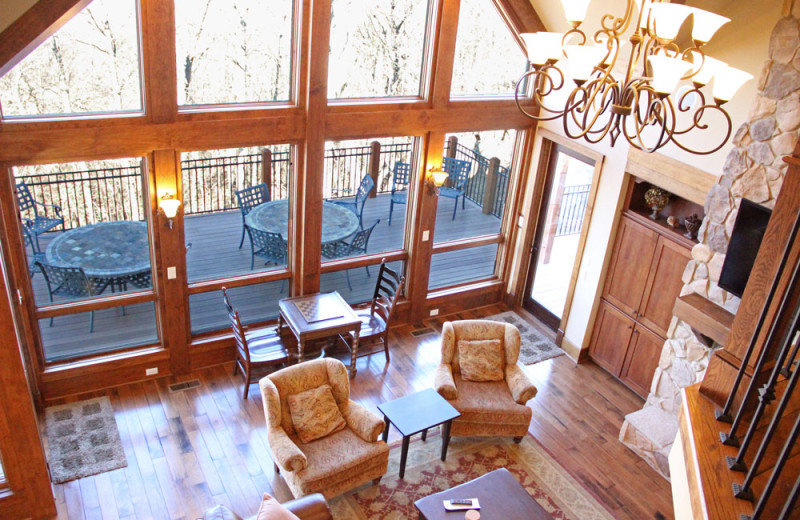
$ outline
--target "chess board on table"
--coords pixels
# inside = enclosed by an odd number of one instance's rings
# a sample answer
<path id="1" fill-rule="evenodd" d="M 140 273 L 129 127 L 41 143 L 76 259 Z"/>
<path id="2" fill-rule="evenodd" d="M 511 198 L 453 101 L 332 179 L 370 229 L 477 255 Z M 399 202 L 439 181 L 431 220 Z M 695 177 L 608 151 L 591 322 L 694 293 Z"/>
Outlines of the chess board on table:
<path id="1" fill-rule="evenodd" d="M 307 298 L 298 300 L 293 303 L 307 323 L 314 323 L 343 317 L 343 315 L 337 301 L 329 302 L 326 297 L 330 295 L 323 295 L 322 297 L 318 296 L 311 296 Z"/>

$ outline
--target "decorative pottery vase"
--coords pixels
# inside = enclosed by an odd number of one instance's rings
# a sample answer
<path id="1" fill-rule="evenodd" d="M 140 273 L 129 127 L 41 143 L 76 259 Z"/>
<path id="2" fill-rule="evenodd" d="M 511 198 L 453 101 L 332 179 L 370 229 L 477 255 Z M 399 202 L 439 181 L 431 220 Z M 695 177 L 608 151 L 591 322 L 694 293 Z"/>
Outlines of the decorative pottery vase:
<path id="1" fill-rule="evenodd" d="M 696 234 L 700 227 L 703 220 L 699 218 L 697 214 L 693 214 L 684 219 L 684 225 L 688 232 L 683 235 L 691 239 L 696 239 Z"/>
<path id="2" fill-rule="evenodd" d="M 648 216 L 654 220 L 658 220 L 658 212 L 662 210 L 666 205 L 669 199 L 669 192 L 659 188 L 654 187 L 647 190 L 643 196 L 648 207 L 652 209 L 652 213 Z"/>
<path id="3" fill-rule="evenodd" d="M 667 217 L 667 223 L 670 227 L 674 228 L 678 226 L 679 224 L 679 219 L 673 215 L 671 215 Z"/>

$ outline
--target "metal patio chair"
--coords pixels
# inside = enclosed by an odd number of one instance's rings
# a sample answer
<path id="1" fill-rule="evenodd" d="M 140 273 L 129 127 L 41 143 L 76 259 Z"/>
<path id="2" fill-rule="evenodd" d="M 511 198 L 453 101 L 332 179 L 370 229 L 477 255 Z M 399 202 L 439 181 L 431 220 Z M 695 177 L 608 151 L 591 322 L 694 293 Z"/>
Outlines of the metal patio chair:
<path id="1" fill-rule="evenodd" d="M 283 239 L 280 233 L 275 233 L 264 231 L 245 225 L 251 244 L 251 271 L 254 267 L 254 258 L 257 256 L 265 259 L 267 263 L 272 263 L 276 265 L 283 265 L 287 264 L 288 258 L 288 245 L 287 241 Z"/>
<path id="2" fill-rule="evenodd" d="M 439 193 L 440 197 L 455 198 L 455 204 L 452 218 L 454 221 L 456 213 L 458 198 L 462 197 L 462 210 L 465 210 L 465 191 L 471 166 L 470 162 L 449 157 L 443 157 L 442 169 L 449 174 L 450 187 L 441 187 Z"/>
<path id="3" fill-rule="evenodd" d="M 369 194 L 375 187 L 375 184 L 372 178 L 369 174 L 365 174 L 360 183 L 357 191 L 354 200 L 350 201 L 344 200 L 330 200 L 330 202 L 347 207 L 349 209 L 359 218 L 359 227 L 363 230 L 363 224 L 362 217 L 364 205 Z"/>
<path id="4" fill-rule="evenodd" d="M 410 181 L 411 169 L 411 164 L 398 161 L 394 164 L 392 182 L 390 204 L 390 210 L 388 224 L 391 225 L 393 206 L 396 204 L 407 204 L 408 192 L 408 186 Z"/>
<path id="5" fill-rule="evenodd" d="M 19 209 L 24 226 L 36 243 L 36 250 L 40 250 L 38 239 L 39 235 L 64 223 L 60 205 L 42 203 L 35 200 L 25 182 L 16 183 L 16 192 Z M 47 215 L 47 208 L 51 208 L 55 216 L 51 217 Z M 29 212 L 26 217 L 24 212 Z"/>
<path id="6" fill-rule="evenodd" d="M 354 234 L 349 242 L 342 240 L 324 244 L 322 246 L 321 252 L 323 257 L 327 259 L 335 259 L 348 257 L 356 255 L 363 255 L 367 254 L 368 242 L 373 230 L 381 220 L 377 219 L 373 225 L 367 228 L 360 230 Z M 352 291 L 352 287 L 349 276 L 349 270 L 345 270 L 349 289 Z M 370 277 L 369 266 L 365 266 L 366 272 Z"/>
<path id="7" fill-rule="evenodd" d="M 42 261 L 37 261 L 36 264 L 44 277 L 48 291 L 50 303 L 54 301 L 54 296 L 62 296 L 70 298 L 82 298 L 100 295 L 109 284 L 109 280 L 100 278 L 88 277 L 81 267 L 70 267 L 53 265 Z M 93 332 L 94 316 L 94 311 L 90 311 L 89 333 Z M 53 318 L 51 317 L 49 326 L 53 326 Z"/>
<path id="8" fill-rule="evenodd" d="M 241 212 L 243 226 L 239 249 L 241 249 L 245 235 L 245 226 L 246 228 L 245 218 L 254 207 L 271 200 L 269 189 L 265 183 L 262 183 L 257 185 L 239 190 L 235 192 Z"/>

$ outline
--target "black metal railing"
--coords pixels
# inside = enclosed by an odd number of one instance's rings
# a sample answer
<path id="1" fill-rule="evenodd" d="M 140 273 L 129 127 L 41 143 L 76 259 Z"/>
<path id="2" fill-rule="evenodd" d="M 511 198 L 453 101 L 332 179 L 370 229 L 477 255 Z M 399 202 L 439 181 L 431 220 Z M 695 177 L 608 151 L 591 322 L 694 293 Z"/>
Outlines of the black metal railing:
<path id="1" fill-rule="evenodd" d="M 590 189 L 591 185 L 576 185 L 565 187 L 562 195 L 557 223 L 556 236 L 564 236 L 580 233 L 584 217 Z"/>
<path id="2" fill-rule="evenodd" d="M 65 229 L 72 228 L 109 220 L 144 220 L 144 209 L 142 201 L 142 176 L 140 167 L 133 166 L 79 171 L 56 172 L 18 176 L 16 182 L 25 182 L 36 201 L 60 206 Z"/>
<path id="3" fill-rule="evenodd" d="M 263 161 L 263 154 L 245 154 L 247 155 L 218 157 L 185 160 L 181 162 L 183 178 L 183 201 L 185 214 L 196 214 L 230 210 L 239 208 L 235 192 L 244 188 L 256 185 L 264 182 Z M 290 168 L 290 152 L 271 152 L 270 194 L 272 199 L 287 198 Z"/>
<path id="4" fill-rule="evenodd" d="M 718 421 L 731 423 L 730 430 L 719 433 L 723 444 L 738 448 L 736 455 L 725 457 L 729 470 L 744 473 L 743 482 L 733 484 L 733 493 L 738 498 L 754 502 L 753 515 L 742 515 L 742 520 L 788 520 L 793 517 L 800 492 L 800 478 L 795 461 L 789 462 L 793 456 L 797 456 L 795 448 L 800 431 L 800 414 L 795 408 L 798 400 L 795 394 L 800 376 L 798 368 L 798 342 L 800 338 L 800 306 L 797 302 L 800 294 L 800 264 L 789 261 L 793 241 L 789 240 L 785 247 L 779 266 L 740 369 L 734 381 L 729 398 L 717 415 Z M 752 373 L 748 366 L 779 289 L 785 282 L 787 276 L 789 281 L 772 321 Z M 738 393 L 746 372 L 753 375 L 735 415 L 731 413 Z M 791 237 L 795 237 L 800 229 L 800 216 L 796 216 Z"/>
<path id="5" fill-rule="evenodd" d="M 144 214 L 141 167 L 108 168 L 80 171 L 58 172 L 20 176 L 16 181 L 25 180 L 37 201 L 61 206 L 65 219 L 65 229 L 108 220 L 143 220 Z M 291 167 L 291 152 L 266 150 L 260 153 L 189 159 L 181 161 L 183 189 L 183 212 L 189 215 L 238 209 L 236 191 L 267 181 L 272 199 L 287 198 Z M 383 144 L 376 141 L 366 146 L 327 149 L 324 158 L 325 183 L 324 198 L 353 197 L 364 175 L 372 175 L 376 184 L 376 193 L 391 192 L 393 170 L 396 162 L 411 162 L 412 142 Z M 453 145 L 452 155 L 472 164 L 465 197 L 483 208 L 484 213 L 502 217 L 508 192 L 509 168 L 501 165 L 497 159 L 489 159 L 451 139 L 447 143 L 448 148 Z M 492 183 L 489 200 L 486 196 L 487 182 Z"/>

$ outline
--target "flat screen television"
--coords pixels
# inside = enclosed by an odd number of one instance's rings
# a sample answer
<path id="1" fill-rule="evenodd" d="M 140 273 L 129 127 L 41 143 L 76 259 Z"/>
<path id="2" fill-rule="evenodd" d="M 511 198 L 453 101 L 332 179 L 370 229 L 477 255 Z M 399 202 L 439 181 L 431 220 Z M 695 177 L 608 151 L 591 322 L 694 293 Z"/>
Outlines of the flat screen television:
<path id="1" fill-rule="evenodd" d="M 771 215 L 771 210 L 753 202 L 747 199 L 742 199 L 733 229 L 718 283 L 719 287 L 741 298 L 749 277 Z"/>

